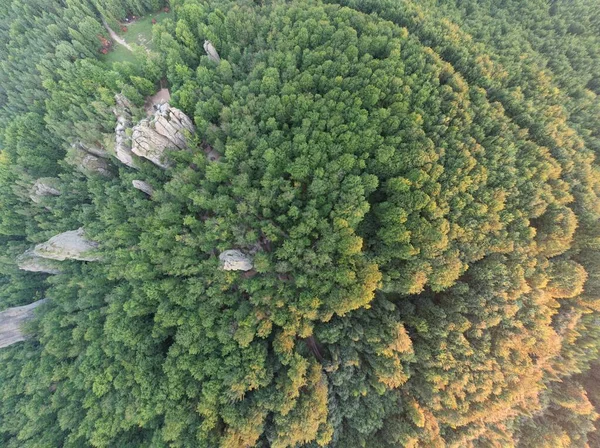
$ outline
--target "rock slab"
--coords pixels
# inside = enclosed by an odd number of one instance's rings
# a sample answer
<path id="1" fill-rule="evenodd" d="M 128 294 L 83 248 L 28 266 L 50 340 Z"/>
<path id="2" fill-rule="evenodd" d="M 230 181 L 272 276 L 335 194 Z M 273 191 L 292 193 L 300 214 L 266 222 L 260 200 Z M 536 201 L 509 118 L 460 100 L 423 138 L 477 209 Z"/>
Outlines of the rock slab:
<path id="1" fill-rule="evenodd" d="M 220 57 L 217 51 L 211 42 L 207 40 L 205 40 L 203 47 L 209 59 L 217 64 L 220 63 Z"/>
<path id="2" fill-rule="evenodd" d="M 58 261 L 40 257 L 34 254 L 33 250 L 28 250 L 17 258 L 17 264 L 19 269 L 32 272 L 39 272 L 51 274 L 58 274 L 62 272 Z"/>
<path id="3" fill-rule="evenodd" d="M 221 269 L 228 271 L 248 271 L 253 269 L 253 263 L 250 257 L 246 255 L 239 250 L 226 250 L 219 255 L 220 265 L 221 263 Z"/>
<path id="4" fill-rule="evenodd" d="M 33 202 L 38 203 L 42 202 L 44 197 L 53 196 L 58 196 L 61 194 L 60 187 L 60 180 L 57 178 L 47 177 L 37 179 L 35 183 L 34 183 L 30 192 L 30 197 Z"/>
<path id="5" fill-rule="evenodd" d="M 180 110 L 176 108 L 171 108 L 167 102 L 158 106 L 154 116 L 150 119 L 141 120 L 133 129 L 132 140 L 132 151 L 135 155 L 146 158 L 161 168 L 167 168 L 170 164 L 164 158 L 166 149 L 183 149 L 187 148 L 186 133 L 193 133 L 195 129 L 191 119 Z"/>
<path id="6" fill-rule="evenodd" d="M 43 243 L 36 245 L 33 251 L 33 255 L 44 258 L 49 259 L 62 261 L 67 259 L 85 261 L 98 261 L 101 257 L 97 254 L 90 253 L 98 248 L 98 243 L 89 240 L 85 238 L 83 228 L 80 228 L 76 230 L 64 232 L 53 237 Z"/>
<path id="7" fill-rule="evenodd" d="M 46 299 L 42 299 L 28 305 L 10 308 L 0 312 L 0 348 L 4 348 L 13 344 L 27 339 L 27 335 L 22 330 L 22 325 L 34 316 L 34 309 L 46 301 Z"/>
<path id="8" fill-rule="evenodd" d="M 131 147 L 132 145 L 131 137 L 127 134 L 127 130 L 131 128 L 131 104 L 128 99 L 121 94 L 115 95 L 116 106 L 113 110 L 113 112 L 117 118 L 117 124 L 115 128 L 115 155 L 117 159 L 126 165 L 133 168 L 137 168 Z"/>
<path id="9" fill-rule="evenodd" d="M 106 159 L 86 151 L 85 147 L 80 143 L 76 143 L 72 145 L 70 150 L 67 155 L 67 161 L 76 166 L 79 171 L 87 175 L 93 173 L 108 176 L 110 175 L 109 165 Z"/>
<path id="10" fill-rule="evenodd" d="M 147 183 L 143 181 L 139 180 L 133 180 L 132 183 L 133 187 L 145 193 L 150 196 L 152 196 L 154 192 L 153 187 Z"/>

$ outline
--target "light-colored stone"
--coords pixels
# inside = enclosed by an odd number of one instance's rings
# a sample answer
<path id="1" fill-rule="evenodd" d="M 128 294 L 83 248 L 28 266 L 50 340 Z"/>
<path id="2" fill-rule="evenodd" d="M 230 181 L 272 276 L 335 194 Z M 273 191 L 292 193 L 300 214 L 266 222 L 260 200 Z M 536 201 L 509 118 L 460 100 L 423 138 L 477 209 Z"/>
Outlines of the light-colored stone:
<path id="1" fill-rule="evenodd" d="M 239 250 L 226 250 L 219 255 L 219 259 L 221 264 L 221 269 L 228 271 L 234 270 L 235 271 L 248 271 L 253 269 L 253 264 L 251 258 Z"/>
<path id="2" fill-rule="evenodd" d="M 121 93 L 119 93 L 115 95 L 115 97 L 116 107 L 121 110 L 125 110 L 129 111 L 133 108 L 132 104 L 126 96 Z"/>
<path id="3" fill-rule="evenodd" d="M 119 116 L 117 120 L 117 125 L 115 129 L 115 157 L 124 164 L 132 168 L 138 168 L 131 148 L 132 144 L 131 137 L 127 133 L 127 129 L 130 129 L 131 123 L 123 116 Z"/>
<path id="4" fill-rule="evenodd" d="M 34 316 L 34 310 L 48 299 L 42 299 L 28 305 L 10 308 L 0 312 L 0 348 L 6 347 L 18 342 L 26 340 L 27 336 L 23 331 L 22 325 Z"/>
<path id="5" fill-rule="evenodd" d="M 53 196 L 57 196 L 61 194 L 60 189 L 60 180 L 57 178 L 46 177 L 37 179 L 32 188 L 30 192 L 30 197 L 34 203 L 40 203 L 44 197 Z"/>
<path id="6" fill-rule="evenodd" d="M 220 56 L 211 42 L 207 40 L 205 40 L 203 47 L 210 60 L 216 63 L 220 63 Z"/>
<path id="7" fill-rule="evenodd" d="M 39 272 L 51 274 L 58 274 L 62 272 L 59 261 L 43 258 L 34 254 L 33 250 L 30 249 L 18 257 L 16 261 L 19 269 L 32 272 Z"/>
<path id="8" fill-rule="evenodd" d="M 77 167 L 77 169 L 85 174 L 89 174 L 96 173 L 105 176 L 109 176 L 110 174 L 108 162 L 103 158 L 90 153 L 86 151 L 84 146 L 79 143 L 74 143 L 68 153 L 66 160 Z"/>
<path id="9" fill-rule="evenodd" d="M 80 228 L 76 230 L 64 232 L 53 237 L 44 243 L 36 245 L 33 251 L 34 256 L 61 261 L 68 259 L 84 261 L 98 261 L 101 257 L 97 254 L 91 253 L 98 247 L 98 243 L 89 240 L 85 238 L 83 228 Z"/>
<path id="10" fill-rule="evenodd" d="M 164 168 L 168 168 L 169 162 L 164 158 L 166 149 L 185 149 L 187 145 L 186 137 L 186 133 L 194 133 L 194 127 L 192 121 L 183 112 L 164 103 L 159 106 L 151 119 L 145 119 L 133 128 L 132 143 L 132 151 L 135 155 L 146 158 L 158 166 Z"/>
<path id="11" fill-rule="evenodd" d="M 85 154 L 81 160 L 80 165 L 84 172 L 94 172 L 106 176 L 110 175 L 108 164 L 104 159 L 95 156 L 91 154 Z"/>
<path id="12" fill-rule="evenodd" d="M 121 94 L 115 95 L 116 105 L 113 112 L 117 118 L 117 124 L 115 128 L 115 156 L 119 161 L 128 166 L 134 168 L 138 168 L 133 154 L 131 149 L 132 143 L 131 138 L 126 131 L 131 128 L 131 104 L 127 98 Z"/>
<path id="13" fill-rule="evenodd" d="M 145 182 L 140 180 L 133 180 L 132 183 L 133 187 L 145 193 L 150 196 L 152 196 L 154 192 L 152 186 Z"/>

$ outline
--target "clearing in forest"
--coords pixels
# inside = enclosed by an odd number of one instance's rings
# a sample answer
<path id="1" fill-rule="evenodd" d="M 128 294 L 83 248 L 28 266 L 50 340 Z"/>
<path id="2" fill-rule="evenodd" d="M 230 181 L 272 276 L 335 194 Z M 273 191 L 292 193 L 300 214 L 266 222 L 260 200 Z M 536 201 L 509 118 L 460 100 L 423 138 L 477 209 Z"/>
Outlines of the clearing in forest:
<path id="1" fill-rule="evenodd" d="M 162 11 L 142 17 L 130 22 L 121 22 L 121 29 L 114 29 L 114 32 L 129 45 L 135 44 L 144 47 L 151 52 L 154 48 L 152 44 L 152 29 L 153 25 L 161 22 L 169 16 L 169 13 Z M 113 47 L 113 50 L 106 55 L 106 62 L 112 63 L 117 62 L 130 61 L 131 51 L 117 41 Z"/>

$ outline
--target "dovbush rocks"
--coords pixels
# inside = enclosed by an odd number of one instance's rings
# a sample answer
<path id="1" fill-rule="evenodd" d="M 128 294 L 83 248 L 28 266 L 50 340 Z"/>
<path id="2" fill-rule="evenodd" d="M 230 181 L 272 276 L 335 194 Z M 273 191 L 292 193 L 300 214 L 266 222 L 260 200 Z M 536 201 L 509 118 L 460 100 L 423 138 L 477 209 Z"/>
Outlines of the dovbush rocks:
<path id="1" fill-rule="evenodd" d="M 53 277 L 0 268 L 0 300 L 4 308 L 29 302 L 31 297 L 52 297 L 40 320 L 40 339 L 0 350 L 0 438 L 3 448 L 38 446 L 172 446 L 296 448 L 542 446 L 600 447 L 600 441 L 585 436 L 595 425 L 598 377 L 588 386 L 577 377 L 596 371 L 599 348 L 598 166 L 590 153 L 600 150 L 595 74 L 600 72 L 600 34 L 592 19 L 597 0 L 569 2 L 495 1 L 493 15 L 482 1 L 340 0 L 321 2 L 172 1 L 167 18 L 154 26 L 150 52 L 140 47 L 116 63 L 98 53 L 103 15 L 114 25 L 128 13 L 151 14 L 139 0 L 55 2 L 44 0 L 7 0 L 0 28 L 0 143 L 0 254 L 11 254 L 25 242 L 83 226 L 102 244 L 103 263 L 55 261 L 66 273 Z M 133 154 L 140 171 L 135 174 L 115 156 L 116 125 L 126 138 L 142 116 L 141 104 L 159 85 L 172 87 L 173 103 L 195 120 L 196 134 L 185 151 L 164 153 L 178 161 L 164 171 Z M 65 144 L 87 142 L 82 151 L 107 161 L 113 177 L 83 176 L 63 164 Z M 28 200 L 32 180 L 59 176 L 62 195 L 45 198 L 50 212 Z M 219 268 L 219 252 L 236 249 L 251 258 L 254 269 L 226 272 Z M 117 91 L 133 99 L 131 119 L 119 121 L 113 112 Z M 152 200 L 132 188 L 134 178 L 157 188 Z M 216 61 L 203 53 L 204 39 L 210 39 L 221 55 Z M 144 114 L 154 121 L 158 100 L 152 99 Z"/>

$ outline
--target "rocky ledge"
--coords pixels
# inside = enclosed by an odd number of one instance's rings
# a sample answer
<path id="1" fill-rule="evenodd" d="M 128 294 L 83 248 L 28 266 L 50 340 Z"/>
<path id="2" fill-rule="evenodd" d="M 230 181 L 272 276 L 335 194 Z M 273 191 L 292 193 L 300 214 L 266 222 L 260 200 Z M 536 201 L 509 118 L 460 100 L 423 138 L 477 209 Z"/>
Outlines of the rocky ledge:
<path id="1" fill-rule="evenodd" d="M 13 344 L 27 339 L 27 335 L 22 330 L 22 325 L 34 316 L 34 309 L 46 301 L 46 299 L 42 299 L 28 305 L 10 308 L 0 312 L 0 348 L 3 348 Z"/>
<path id="2" fill-rule="evenodd" d="M 249 256 L 238 250 L 232 249 L 234 250 L 227 250 L 223 252 L 219 255 L 220 264 L 222 269 L 228 271 L 248 271 L 253 269 L 253 264 L 252 260 Z"/>
<path id="3" fill-rule="evenodd" d="M 35 256 L 48 259 L 61 261 L 69 259 L 84 261 L 98 261 L 101 257 L 97 254 L 91 253 L 98 248 L 98 243 L 85 238 L 83 227 L 76 230 L 64 232 L 53 237 L 47 241 L 35 246 L 32 253 Z"/>
<path id="4" fill-rule="evenodd" d="M 170 165 L 165 159 L 165 151 L 169 149 L 185 149 L 187 146 L 187 134 L 194 132 L 195 128 L 190 118 L 179 109 L 170 107 L 168 102 L 157 106 L 157 110 L 152 118 L 141 120 L 140 123 L 133 128 L 132 139 L 132 152 L 138 156 L 146 158 L 161 168 L 166 168 Z"/>
<path id="5" fill-rule="evenodd" d="M 58 196 L 61 194 L 60 187 L 60 180 L 57 178 L 48 177 L 37 179 L 33 185 L 30 191 L 30 197 L 33 202 L 37 203 L 41 203 L 44 197 L 53 196 Z"/>

